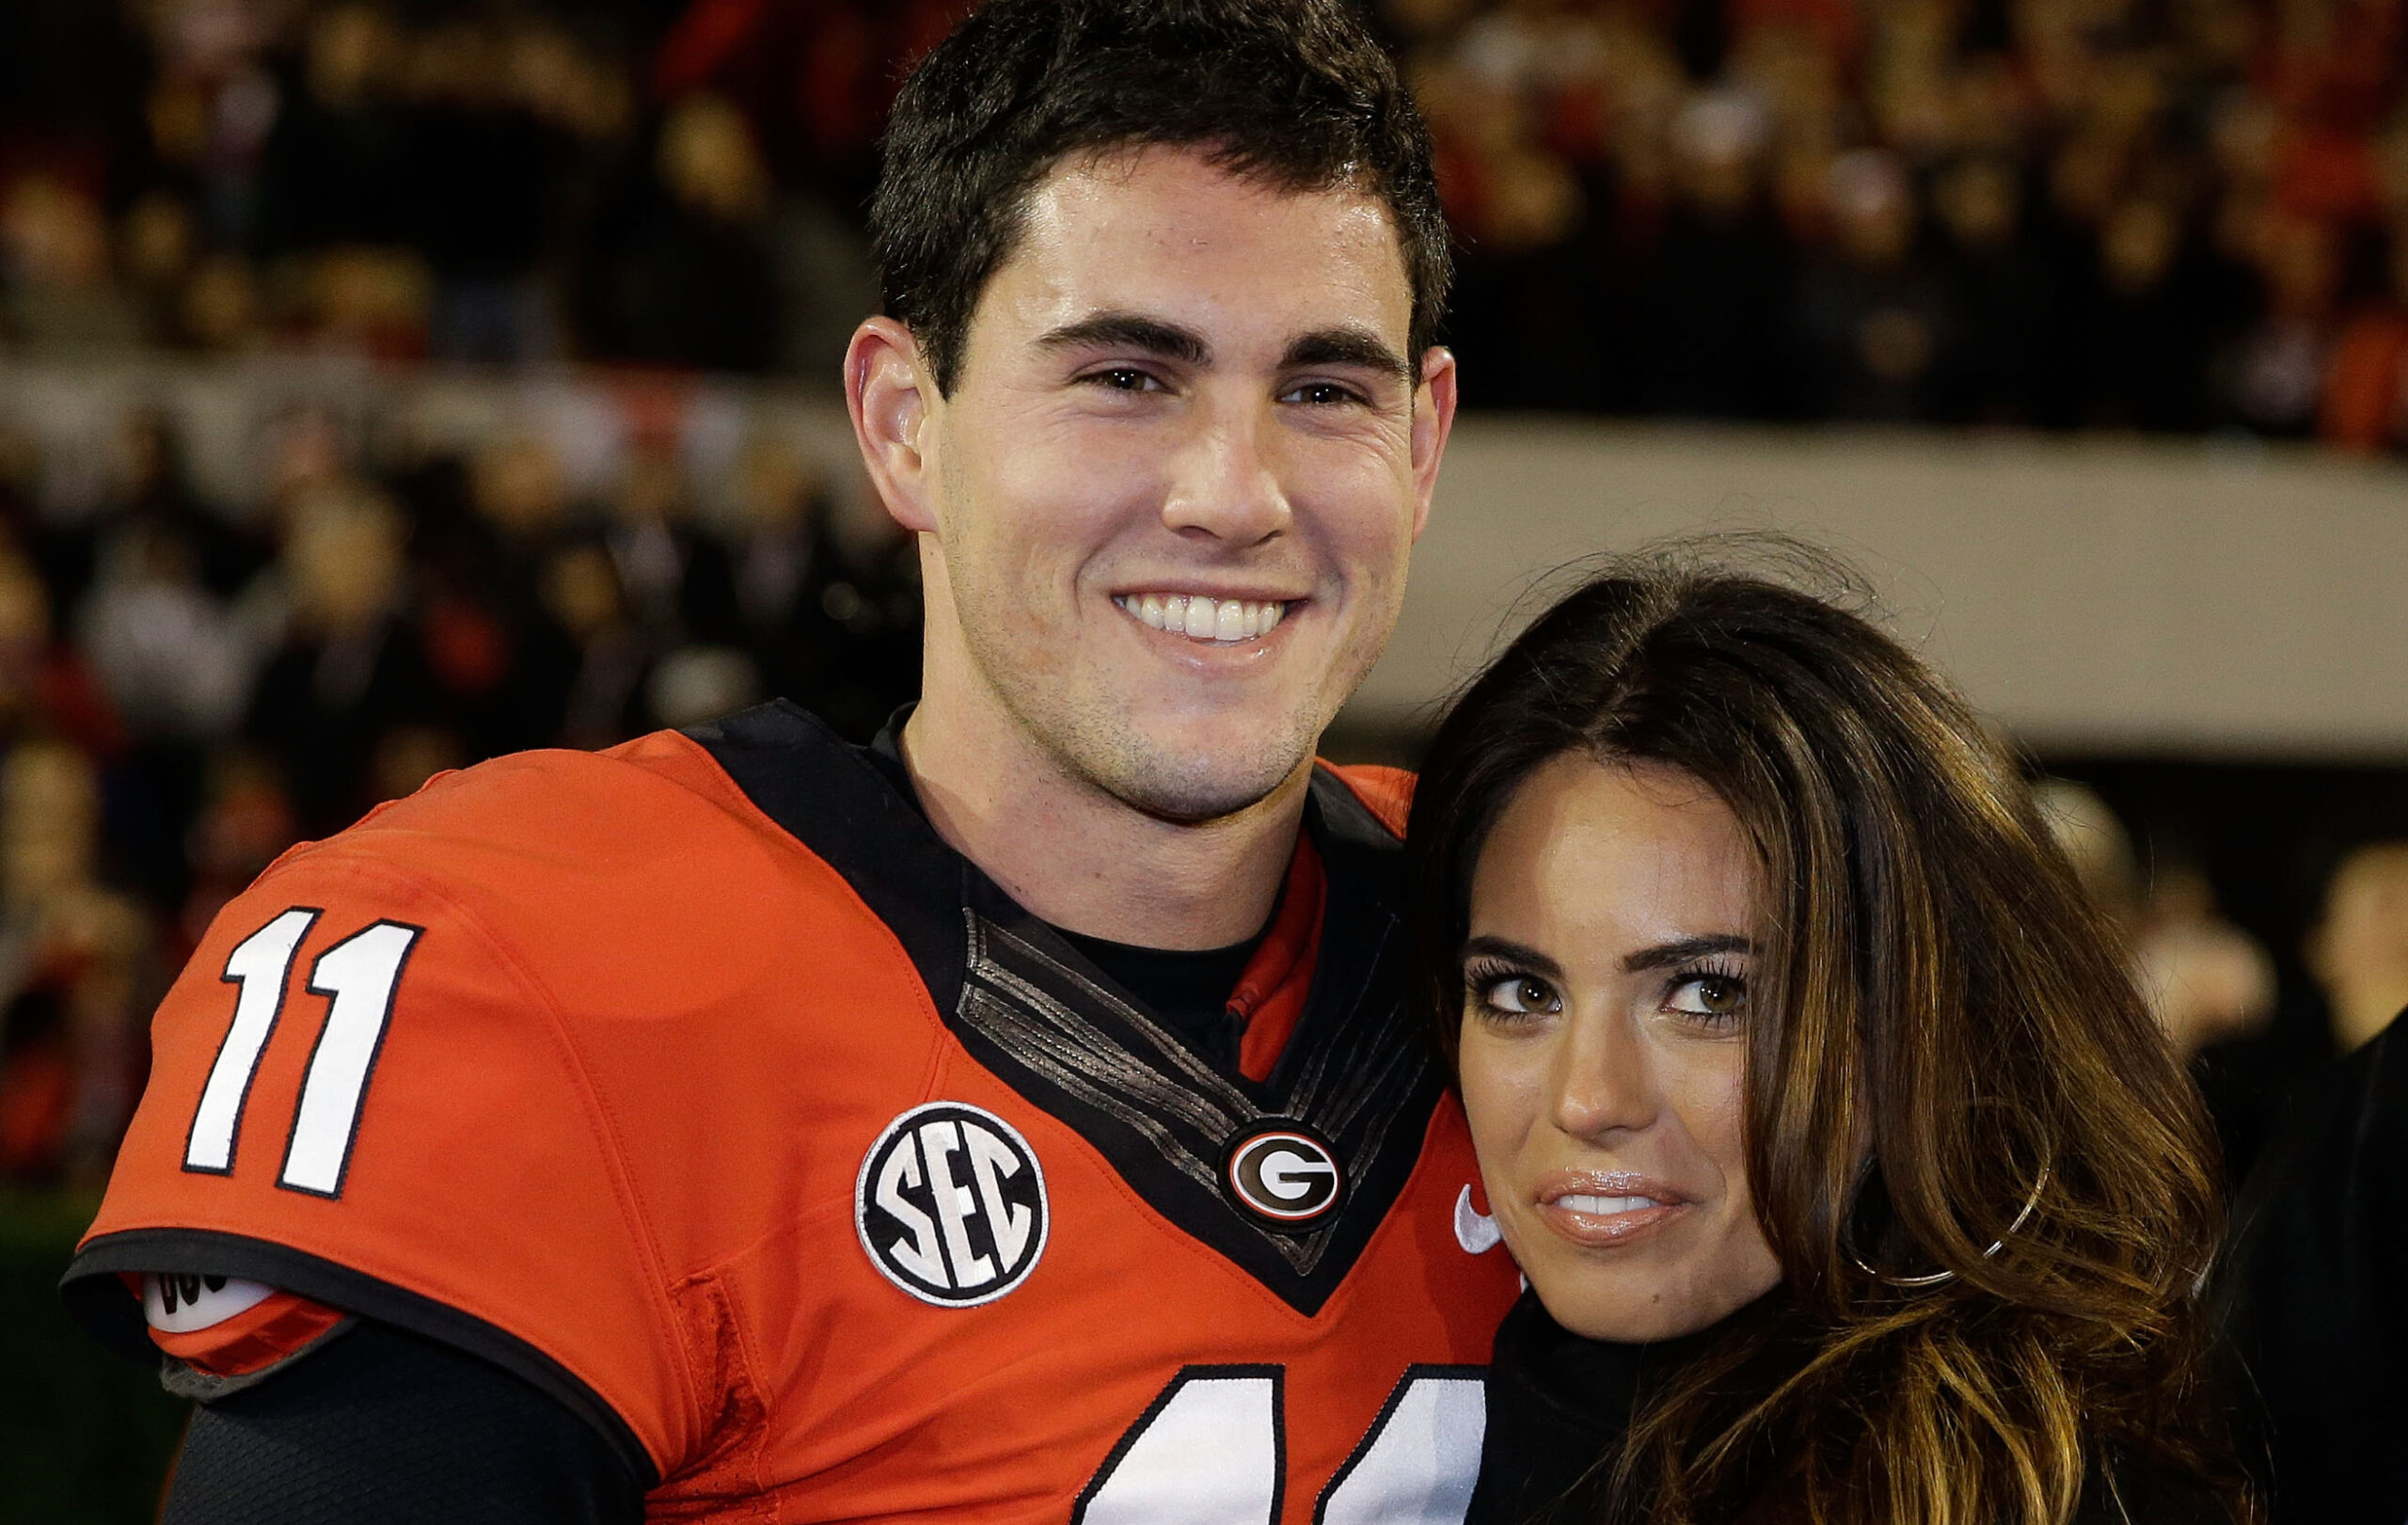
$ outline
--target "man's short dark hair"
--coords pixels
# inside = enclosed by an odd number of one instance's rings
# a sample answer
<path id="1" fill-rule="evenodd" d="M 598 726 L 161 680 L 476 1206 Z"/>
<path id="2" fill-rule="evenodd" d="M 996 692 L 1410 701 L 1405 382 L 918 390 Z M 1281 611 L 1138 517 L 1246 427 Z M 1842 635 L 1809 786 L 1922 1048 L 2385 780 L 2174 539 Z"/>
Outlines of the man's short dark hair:
<path id="1" fill-rule="evenodd" d="M 885 312 L 911 328 L 941 392 L 950 392 L 958 373 L 970 320 L 987 280 L 1013 248 L 1031 193 L 1066 156 L 1162 146 L 1202 148 L 1228 172 L 1297 192 L 1350 187 L 1382 201 L 1393 219 L 1412 289 L 1409 350 L 1414 366 L 1434 337 L 1450 276 L 1449 236 L 1437 199 L 1428 130 L 1388 59 L 1351 0 L 990 0 L 960 24 L 911 74 L 893 109 L 870 218 Z"/>

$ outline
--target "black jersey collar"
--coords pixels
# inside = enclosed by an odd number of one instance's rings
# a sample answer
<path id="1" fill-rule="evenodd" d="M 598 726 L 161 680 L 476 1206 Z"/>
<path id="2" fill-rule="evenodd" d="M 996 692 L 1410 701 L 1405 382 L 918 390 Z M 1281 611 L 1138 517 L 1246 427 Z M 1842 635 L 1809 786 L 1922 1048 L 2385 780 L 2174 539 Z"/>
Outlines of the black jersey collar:
<path id="1" fill-rule="evenodd" d="M 689 730 L 760 810 L 843 876 L 903 945 L 948 1026 L 973 1056 L 1025 1099 L 1084 1135 L 1156 1210 L 1309 1315 L 1336 1290 L 1408 1179 L 1443 1084 L 1406 1003 L 1399 841 L 1333 772 L 1317 768 L 1304 816 L 1327 876 L 1324 925 L 1307 1007 L 1275 1069 L 1259 1086 L 1204 1062 L 1138 1002 L 937 835 L 913 799 L 896 753 L 850 746 L 802 709 L 780 700 Z M 1231 1202 L 1224 1164 L 1233 1146 L 1284 1121 L 1328 1142 L 1345 1172 L 1342 1206 L 1307 1230 L 1270 1228 Z"/>

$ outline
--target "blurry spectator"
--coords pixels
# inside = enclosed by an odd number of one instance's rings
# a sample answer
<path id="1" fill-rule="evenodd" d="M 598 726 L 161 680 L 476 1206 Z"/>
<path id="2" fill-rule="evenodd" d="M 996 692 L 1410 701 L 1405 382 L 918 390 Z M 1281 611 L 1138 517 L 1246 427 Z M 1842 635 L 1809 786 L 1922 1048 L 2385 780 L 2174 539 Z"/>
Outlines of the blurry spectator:
<path id="1" fill-rule="evenodd" d="M 2408 1426 L 2408 1328 L 2400 1318 L 2401 1289 L 2408 1281 L 2408 1028 L 2368 1016 L 2378 987 L 2370 980 L 2349 991 L 2368 1003 L 2345 1018 L 2360 1030 L 2355 1047 L 2319 1075 L 2269 1146 L 2234 1205 L 2229 1248 L 2217 1268 L 2231 1349 L 2244 1370 L 2245 1419 L 2256 1432 L 2271 1525 L 2394 1525 L 2408 1514 L 2408 1450 L 2397 1442 Z M 2396 846 L 2379 850 L 2360 873 L 2397 877 L 2397 867 L 2380 866 Z M 2390 951 L 2373 956 L 2368 967 L 2397 962 L 2397 932 Z M 2375 892 L 2386 903 L 2397 889 Z"/>
<path id="2" fill-rule="evenodd" d="M 99 580 L 79 618 L 79 640 L 118 713 L 135 735 L 203 742 L 229 735 L 243 716 L 265 631 L 203 585 L 197 548 L 170 525 L 148 518 L 132 521 L 112 537 Z"/>
<path id="3" fill-rule="evenodd" d="M 2232 407 L 2242 421 L 2263 434 L 2304 437 L 2316 421 L 2334 329 L 2334 308 L 2339 289 L 2340 262 L 2337 235 L 2326 225 L 2292 216 L 2270 214 L 2261 232 L 2260 258 L 2268 296 L 2267 314 L 2242 336 L 2230 357 L 2226 386 Z"/>
<path id="4" fill-rule="evenodd" d="M 2353 312 L 2335 342 L 2325 377 L 2318 431 L 2325 440 L 2358 453 L 2390 451 L 2408 439 L 2408 244 L 2396 226 L 2388 248 L 2385 290 Z"/>
<path id="5" fill-rule="evenodd" d="M 743 109 L 782 180 L 829 205 L 858 206 L 865 196 L 874 173 L 877 140 L 895 93 L 911 64 L 943 36 L 970 7 L 969 0 L 690 0 L 657 49 L 650 83 L 663 97 L 677 98 L 706 88 L 733 100 Z"/>
<path id="6" fill-rule="evenodd" d="M 0 553 L 0 743 L 33 736 L 63 737 L 95 757 L 115 755 L 124 742 L 120 726 L 81 653 L 70 643 L 55 638 L 50 596 L 34 568 L 12 551 Z"/>
<path id="7" fill-rule="evenodd" d="M 101 886 L 96 874 L 100 793 L 88 761 L 73 747 L 55 741 L 28 741 L 12 748 L 0 767 L 0 1180 L 67 1180 L 83 1187 L 99 1185 L 139 1090 L 146 1002 L 155 996 L 150 928 L 136 904 Z"/>
<path id="8" fill-rule="evenodd" d="M 885 723 L 894 707 L 918 690 L 920 651 L 915 546 L 881 519 L 869 543 L 848 547 L 832 531 L 832 508 L 819 476 L 787 442 L 767 435 L 752 443 L 734 482 L 739 518 L 732 541 L 734 604 L 740 620 L 740 639 L 762 675 L 764 689 L 810 708 L 848 738 L 865 741 Z"/>
<path id="9" fill-rule="evenodd" d="M 2136 951 L 2142 987 L 2179 1052 L 2185 1056 L 2260 1031 L 2273 1014 L 2276 992 L 2273 961 L 2257 941 L 2220 913 L 2205 876 L 2194 867 L 2162 867 L 2153 878 L 2147 920 Z"/>
<path id="10" fill-rule="evenodd" d="M 1721 90 L 1694 94 L 1675 113 L 1669 126 L 1672 196 L 1641 301 L 1652 321 L 1640 362 L 1649 369 L 1656 406 L 1676 413 L 1761 417 L 1782 411 L 1789 390 L 1785 347 L 1780 340 L 1793 291 L 1787 249 L 1765 194 L 1762 177 L 1768 125 L 1756 100 L 1742 91 Z"/>
<path id="11" fill-rule="evenodd" d="M 2328 883 L 2321 916 L 2308 936 L 2305 951 L 2309 969 L 2326 996 L 2336 1050 L 2346 1053 L 2358 1049 L 2389 1025 L 2408 1002 L 2408 841 L 2386 841 L 2359 848 L 2341 862 Z"/>
<path id="12" fill-rule="evenodd" d="M 420 240 L 436 282 L 431 351 L 443 358 L 508 362 L 540 358 L 556 351 L 548 301 L 535 277 L 551 220 L 555 167 L 569 151 L 561 135 L 511 84 L 510 71 L 518 58 L 514 38 L 497 29 L 456 21 L 434 30 L 420 42 L 413 64 L 418 112 L 409 162 L 422 210 L 418 214 Z"/>
<path id="13" fill-rule="evenodd" d="M 298 827 L 277 769 L 248 749 L 230 749 L 216 755 L 200 805 L 182 843 L 189 863 L 191 883 L 177 918 L 176 941 L 165 961 L 171 966 L 189 957 L 218 911 L 297 839 Z"/>
<path id="14" fill-rule="evenodd" d="M 2186 232 L 2179 209 L 2163 197 L 2143 195 L 2123 199 L 2107 212 L 2098 230 L 2098 306 L 2090 326 L 2087 422 L 2158 430 L 2198 429 L 2206 421 L 2204 385 L 2210 334 L 2193 296 Z"/>
<path id="15" fill-rule="evenodd" d="M 763 697 L 757 674 L 749 657 L 737 648 L 689 643 L 668 653 L 656 664 L 645 685 L 645 699 L 658 724 L 680 729 L 714 719 L 754 703 Z"/>
<path id="16" fill-rule="evenodd" d="M 675 103 L 659 127 L 651 161 L 620 189 L 618 204 L 600 224 L 586 297 L 588 338 L 599 352 L 614 357 L 744 372 L 764 370 L 777 355 L 776 292 L 768 233 L 771 188 L 768 171 L 742 114 L 719 97 L 699 93 Z"/>
<path id="17" fill-rule="evenodd" d="M 2052 778 L 2036 786 L 2036 796 L 2057 841 L 2096 905 L 2122 929 L 2131 953 L 2133 976 L 2178 1053 L 2188 1059 L 2209 1047 L 2254 1033 L 2273 1015 L 2275 990 L 2273 961 L 2256 941 L 2219 913 L 2205 876 L 2190 866 L 2162 866 L 2145 885 L 2126 829 L 2097 793 L 2082 785 Z"/>
<path id="18" fill-rule="evenodd" d="M 640 440 L 632 449 L 614 493 L 607 499 L 605 537 L 630 615 L 657 641 L 669 644 L 689 637 L 724 643 L 737 637 L 739 618 L 726 548 L 695 527 L 685 471 L 673 448 L 662 440 Z"/>
<path id="19" fill-rule="evenodd" d="M 426 719 L 432 707 L 433 677 L 406 614 L 407 574 L 401 517 L 389 500 L 375 490 L 356 485 L 321 488 L 299 507 L 279 564 L 291 604 L 291 629 L 261 675 L 245 730 L 281 765 L 305 834 L 318 836 L 345 826 L 376 799 L 371 765 L 387 732 Z"/>
<path id="20" fill-rule="evenodd" d="M 2042 374 L 2040 335 L 2050 294 L 2025 228 L 2023 185 L 2013 161 L 1990 152 L 1963 157 L 1944 167 L 1933 183 L 1932 200 L 1945 270 L 1954 289 L 1951 306 L 1960 324 L 1958 362 L 1941 379 L 1947 392 L 1944 414 L 1957 422 L 2025 422 L 2035 419 L 2036 393 L 2056 379 Z"/>
<path id="21" fill-rule="evenodd" d="M 90 356 L 132 348 L 143 337 L 139 315 L 113 281 L 109 234 L 97 199 L 87 189 L 60 176 L 35 172 L 0 187 L 0 334 L 29 353 L 55 356 Z"/>
<path id="22" fill-rule="evenodd" d="M 410 236 L 411 145 L 399 74 L 410 59 L 398 21 L 388 7 L 372 3 L 344 3 L 318 7 L 305 23 L 297 81 L 266 145 L 268 183 L 261 242 L 271 252 L 345 246 L 400 245 Z"/>
<path id="23" fill-rule="evenodd" d="M 576 663 L 562 700 L 557 740 L 562 746 L 604 748 L 644 729 L 646 717 L 640 705 L 654 649 L 627 612 L 615 564 L 603 544 L 581 538 L 566 544 L 554 553 L 543 570 L 542 595 L 546 610 L 573 644 Z"/>
<path id="24" fill-rule="evenodd" d="M 1826 189 L 1830 246 L 1808 266 L 1798 305 L 1802 368 L 1809 411 L 1840 418 L 1899 421 L 1927 420 L 1939 415 L 1948 369 L 1960 344 L 1959 326 L 1945 282 L 1913 260 L 1920 226 L 1914 183 L 1902 161 L 1884 150 L 1863 149 L 1839 157 L 1830 168 Z"/>

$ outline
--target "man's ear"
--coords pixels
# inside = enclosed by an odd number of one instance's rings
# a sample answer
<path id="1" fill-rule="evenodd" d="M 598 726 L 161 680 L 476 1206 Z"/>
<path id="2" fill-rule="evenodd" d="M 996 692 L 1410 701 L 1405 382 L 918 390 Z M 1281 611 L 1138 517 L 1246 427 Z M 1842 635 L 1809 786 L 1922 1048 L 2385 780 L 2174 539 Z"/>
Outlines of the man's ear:
<path id="1" fill-rule="evenodd" d="M 930 465 L 921 447 L 935 388 L 911 330 L 892 318 L 878 316 L 864 320 L 854 332 L 846 356 L 844 377 L 848 412 L 864 465 L 889 515 L 907 531 L 923 533 L 936 528 L 931 500 Z"/>
<path id="2" fill-rule="evenodd" d="M 1454 355 L 1445 347 L 1432 346 L 1422 357 L 1421 375 L 1414 401 L 1410 442 L 1415 498 L 1414 537 L 1417 541 L 1425 528 L 1434 494 L 1440 463 L 1454 420 L 1458 400 L 1458 367 Z"/>

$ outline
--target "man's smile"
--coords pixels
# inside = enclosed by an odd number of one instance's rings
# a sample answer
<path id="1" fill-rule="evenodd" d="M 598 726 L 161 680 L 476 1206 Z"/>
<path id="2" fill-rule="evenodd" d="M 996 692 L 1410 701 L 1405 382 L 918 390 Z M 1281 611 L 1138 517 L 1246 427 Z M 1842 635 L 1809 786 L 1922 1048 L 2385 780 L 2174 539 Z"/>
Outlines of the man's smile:
<path id="1" fill-rule="evenodd" d="M 1292 600 L 1266 600 L 1219 599 L 1200 594 L 1149 592 L 1115 594 L 1113 601 L 1128 614 L 1150 627 L 1202 643 L 1239 644 L 1267 636 L 1281 621 Z"/>

